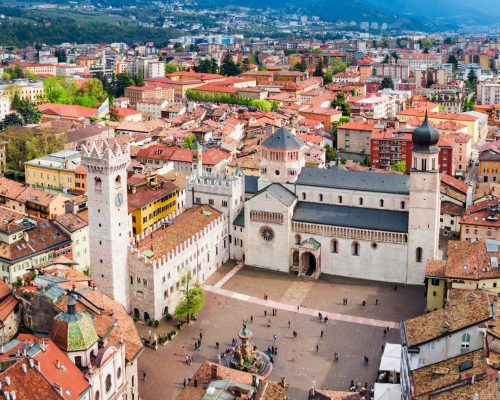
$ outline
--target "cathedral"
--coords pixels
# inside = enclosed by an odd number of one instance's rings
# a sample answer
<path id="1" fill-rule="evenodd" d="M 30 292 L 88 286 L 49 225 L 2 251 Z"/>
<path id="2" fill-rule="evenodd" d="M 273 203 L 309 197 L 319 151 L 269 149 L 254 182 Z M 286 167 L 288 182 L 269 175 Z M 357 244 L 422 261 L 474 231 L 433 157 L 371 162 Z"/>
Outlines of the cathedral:
<path id="1" fill-rule="evenodd" d="M 127 213 L 126 168 L 130 159 L 128 147 L 94 145 L 89 149 L 83 148 L 82 161 L 88 172 L 88 193 L 90 237 L 91 276 L 101 291 L 123 304 L 137 319 L 154 320 L 173 312 L 181 296 L 180 280 L 188 272 L 202 283 L 229 258 L 253 266 L 315 279 L 324 274 L 364 279 L 412 284 L 423 284 L 426 260 L 437 257 L 440 214 L 440 183 L 437 144 L 440 135 L 427 119 L 413 133 L 413 157 L 410 175 L 373 172 L 348 171 L 339 164 L 329 169 L 308 168 L 305 164 L 305 145 L 293 133 L 282 127 L 261 142 L 262 157 L 259 177 L 245 176 L 238 168 L 235 173 L 223 175 L 204 172 L 200 145 L 193 147 L 192 172 L 186 182 L 186 211 L 180 210 L 133 238 Z"/>
<path id="2" fill-rule="evenodd" d="M 192 203 L 212 204 L 227 215 L 232 224 L 229 237 L 231 258 L 239 259 L 247 265 L 316 278 L 322 273 L 364 279 L 413 284 L 423 284 L 426 260 L 437 257 L 439 230 L 440 203 L 439 199 L 438 132 L 425 118 L 424 123 L 414 131 L 412 168 L 409 175 L 350 171 L 339 165 L 327 169 L 309 168 L 305 166 L 304 144 L 285 128 L 281 128 L 261 143 L 262 158 L 256 192 L 251 194 L 245 185 L 234 184 L 241 179 L 239 172 L 220 183 L 221 177 L 192 176 L 187 189 L 197 193 Z M 232 190 L 231 198 L 224 202 L 215 201 L 221 189 Z M 247 199 L 236 211 L 233 207 L 242 197 Z M 229 203 L 229 208 L 221 206 Z"/>

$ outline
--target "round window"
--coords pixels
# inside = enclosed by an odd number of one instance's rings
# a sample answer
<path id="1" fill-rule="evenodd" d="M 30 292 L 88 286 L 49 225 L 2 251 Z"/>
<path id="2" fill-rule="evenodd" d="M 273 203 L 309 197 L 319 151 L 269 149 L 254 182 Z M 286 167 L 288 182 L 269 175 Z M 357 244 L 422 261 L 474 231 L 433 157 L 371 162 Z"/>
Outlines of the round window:
<path id="1" fill-rule="evenodd" d="M 279 170 L 275 170 L 275 172 L 274 172 L 276 176 L 279 176 L 280 175 L 280 171 Z"/>
<path id="2" fill-rule="evenodd" d="M 378 246 L 377 243 L 373 242 L 371 245 L 372 249 L 377 249 Z"/>
<path id="3" fill-rule="evenodd" d="M 273 230 L 271 227 L 265 226 L 261 228 L 260 232 L 261 238 L 268 242 L 269 242 L 273 240 L 275 235 Z"/>

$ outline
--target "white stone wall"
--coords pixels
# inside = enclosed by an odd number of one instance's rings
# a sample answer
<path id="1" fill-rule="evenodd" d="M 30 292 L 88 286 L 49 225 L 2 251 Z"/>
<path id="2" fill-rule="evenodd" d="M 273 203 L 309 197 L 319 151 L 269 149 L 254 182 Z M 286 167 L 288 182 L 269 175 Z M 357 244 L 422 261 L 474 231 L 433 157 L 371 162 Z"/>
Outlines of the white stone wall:
<path id="1" fill-rule="evenodd" d="M 190 269 L 197 281 L 202 283 L 229 258 L 228 247 L 228 226 L 226 217 L 222 215 L 195 235 L 190 240 L 180 244 L 176 249 L 160 258 L 152 261 L 143 256 L 133 247 L 129 255 L 129 261 L 130 301 L 133 312 L 138 311 L 142 320 L 147 312 L 150 318 L 160 320 L 168 307 L 168 312 L 172 315 L 182 295 L 180 284 L 181 279 Z"/>

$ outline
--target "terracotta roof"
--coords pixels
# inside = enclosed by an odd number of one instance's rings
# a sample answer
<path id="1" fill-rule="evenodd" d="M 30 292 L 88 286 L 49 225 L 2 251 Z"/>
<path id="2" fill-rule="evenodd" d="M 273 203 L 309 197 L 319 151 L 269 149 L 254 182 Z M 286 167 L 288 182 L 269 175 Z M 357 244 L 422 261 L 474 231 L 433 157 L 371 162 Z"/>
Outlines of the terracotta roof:
<path id="1" fill-rule="evenodd" d="M 450 389 L 456 384 L 467 381 L 475 375 L 477 379 L 486 374 L 486 364 L 483 355 L 483 350 L 481 349 L 476 351 L 465 354 L 417 369 L 411 372 L 411 391 L 415 397 L 425 396 L 435 391 L 449 387 Z M 472 368 L 459 373 L 459 366 L 468 361 L 472 361 Z"/>
<path id="2" fill-rule="evenodd" d="M 491 200 L 486 200 L 468 207 L 460 221 L 460 224 L 465 224 L 479 226 L 500 227 L 500 219 L 493 219 L 489 218 L 488 211 L 489 206 L 500 206 L 500 199 L 493 199 Z"/>
<path id="3" fill-rule="evenodd" d="M 453 332 L 459 331 L 468 327 L 476 325 L 488 320 L 492 317 L 488 294 L 483 291 L 471 291 L 452 289 L 448 293 L 448 300 L 445 308 L 404 321 L 406 336 L 405 341 L 409 347 L 421 345 L 425 343 L 448 335 Z"/>
<path id="4" fill-rule="evenodd" d="M 473 200 L 475 201 L 485 197 L 489 196 L 497 198 L 500 198 L 500 183 L 496 182 L 482 182 L 480 183 L 476 183 L 474 189 Z"/>
<path id="5" fill-rule="evenodd" d="M 1 301 L 0 306 L 0 321 L 3 323 L 7 318 L 14 310 L 19 303 L 17 299 L 15 298 L 13 294 L 11 294 L 3 300 Z"/>
<path id="6" fill-rule="evenodd" d="M 360 130 L 363 131 L 372 131 L 376 125 L 376 121 L 374 120 L 368 120 L 364 121 L 350 121 L 339 126 L 338 129 Z"/>
<path id="7" fill-rule="evenodd" d="M 38 110 L 44 114 L 53 115 L 58 115 L 63 117 L 80 118 L 93 117 L 97 115 L 97 109 L 84 107 L 83 106 L 73 105 L 60 104 L 46 103 L 38 106 Z"/>
<path id="8" fill-rule="evenodd" d="M 14 391 L 18 399 L 32 399 L 55 400 L 63 399 L 63 397 L 58 394 L 52 386 L 38 370 L 34 368 L 27 368 L 27 373 L 23 373 L 22 364 L 28 364 L 28 361 L 21 359 L 4 371 L 0 373 L 0 377 L 4 383 L 7 376 L 9 376 L 11 381 L 10 385 L 4 385 L 3 390 Z"/>
<path id="9" fill-rule="evenodd" d="M 478 280 L 485 279 L 500 278 L 500 268 L 498 268 L 498 260 L 500 256 L 499 246 L 495 246 L 493 241 L 487 246 L 487 241 L 482 239 L 475 242 L 465 241 L 449 241 L 447 251 L 448 259 L 441 263 L 442 271 L 436 270 L 436 261 L 442 260 L 430 260 L 427 265 L 426 276 L 432 276 L 434 272 L 440 276 L 456 279 Z M 492 265 L 492 257 L 497 258 L 497 266 Z"/>
<path id="10" fill-rule="evenodd" d="M 157 259 L 168 253 L 181 243 L 189 239 L 194 235 L 220 216 L 220 212 L 209 206 L 202 206 L 189 209 L 180 214 L 171 224 L 164 229 L 157 230 L 153 235 L 149 235 L 144 239 L 137 243 L 137 247 L 140 253 L 148 250 L 154 253 L 151 259 Z"/>
<path id="11" fill-rule="evenodd" d="M 442 201 L 441 204 L 441 214 L 446 214 L 454 216 L 462 216 L 464 211 L 464 207 L 455 203 L 448 201 Z"/>
<path id="12" fill-rule="evenodd" d="M 0 281 L 0 299 L 2 299 L 4 298 L 12 292 L 8 285 L 5 281 L 1 280 Z"/>
<path id="13" fill-rule="evenodd" d="M 341 391 L 330 390 L 320 389 L 315 389 L 315 393 L 320 396 L 317 400 L 362 400 L 361 394 L 357 392 Z"/>
<path id="14" fill-rule="evenodd" d="M 63 214 L 56 217 L 55 221 L 72 233 L 85 227 L 89 224 L 81 218 L 77 214 L 66 213 L 68 214 Z"/>
<path id="15" fill-rule="evenodd" d="M 441 183 L 443 183 L 454 188 L 455 189 L 465 194 L 467 193 L 468 189 L 468 185 L 464 182 L 448 175 L 443 173 L 440 175 L 441 181 Z"/>
<path id="16" fill-rule="evenodd" d="M 448 390 L 442 392 L 432 396 L 432 400 L 469 400 L 475 398 L 479 400 L 497 400 L 499 396 L 500 387 L 497 379 L 488 376 L 486 379 L 480 380 L 476 380 L 473 384 L 469 384 L 461 386 Z"/>
<path id="17" fill-rule="evenodd" d="M 146 186 L 142 186 L 137 188 L 135 193 L 128 193 L 128 204 L 133 207 L 142 208 L 164 197 L 170 193 L 174 193 L 177 188 L 177 186 L 170 181 L 166 180 L 159 183 L 155 188 L 151 188 Z"/>

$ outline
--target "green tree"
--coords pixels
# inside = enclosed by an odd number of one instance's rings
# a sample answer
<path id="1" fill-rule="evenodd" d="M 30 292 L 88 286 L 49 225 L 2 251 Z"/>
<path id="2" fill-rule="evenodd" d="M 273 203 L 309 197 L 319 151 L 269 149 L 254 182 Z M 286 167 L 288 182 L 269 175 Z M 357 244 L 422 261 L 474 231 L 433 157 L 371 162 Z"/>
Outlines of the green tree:
<path id="1" fill-rule="evenodd" d="M 457 57 L 453 54 L 451 54 L 448 59 L 448 63 L 452 64 L 452 67 L 453 71 L 456 71 L 458 67 L 458 61 Z"/>
<path id="2" fill-rule="evenodd" d="M 32 129 L 20 127 L 15 124 L 6 128 L 0 135 L 0 139 L 7 142 L 6 160 L 8 169 L 20 172 L 24 172 L 24 162 L 61 150 L 65 147 L 62 139 L 55 136 L 52 132 L 44 130 L 36 131 Z"/>
<path id="3" fill-rule="evenodd" d="M 474 70 L 471 68 L 469 71 L 467 78 L 467 85 L 470 91 L 475 91 L 477 82 L 477 76 Z"/>
<path id="4" fill-rule="evenodd" d="M 322 59 L 320 57 L 320 59 L 316 67 L 315 68 L 315 72 L 314 70 L 313 76 L 322 77 L 324 76 L 323 65 Z"/>
<path id="5" fill-rule="evenodd" d="M 116 76 L 116 78 L 113 82 L 112 86 L 114 87 L 114 93 L 115 97 L 120 97 L 124 95 L 124 91 L 126 87 L 131 86 L 135 84 L 134 80 L 126 73 L 121 73 Z"/>
<path id="6" fill-rule="evenodd" d="M 271 110 L 274 111 L 278 111 L 280 108 L 280 103 L 277 101 L 272 101 L 271 104 Z"/>
<path id="7" fill-rule="evenodd" d="M 145 85 L 144 79 L 144 75 L 142 71 L 139 71 L 135 78 L 135 85 L 141 87 Z"/>
<path id="8" fill-rule="evenodd" d="M 404 174 L 407 171 L 406 166 L 406 162 L 404 161 L 397 161 L 392 165 L 391 169 L 394 171 L 400 172 Z"/>
<path id="9" fill-rule="evenodd" d="M 75 98 L 77 93 L 77 87 L 75 82 L 67 80 L 64 77 L 58 76 L 54 77 L 51 77 L 44 79 L 44 83 L 45 95 L 48 101 L 52 103 L 65 104 L 73 104 Z"/>
<path id="10" fill-rule="evenodd" d="M 8 128 L 14 126 L 21 126 L 25 123 L 24 122 L 22 118 L 19 114 L 15 113 L 11 113 L 6 115 L 4 119 L 0 122 L 0 131 L 3 131 Z"/>
<path id="11" fill-rule="evenodd" d="M 394 84 L 392 78 L 389 76 L 385 76 L 387 77 L 384 77 L 381 83 L 380 88 L 383 89 L 389 88 L 390 89 L 394 89 Z"/>
<path id="12" fill-rule="evenodd" d="M 292 69 L 295 71 L 305 72 L 307 69 L 307 64 L 304 59 L 294 65 Z"/>
<path id="13" fill-rule="evenodd" d="M 217 64 L 215 59 L 211 58 L 205 58 L 200 61 L 198 65 L 194 67 L 194 71 L 200 73 L 216 73 L 217 71 Z"/>
<path id="14" fill-rule="evenodd" d="M 265 100 L 255 100 L 255 99 L 250 101 L 250 106 L 258 109 L 262 111 L 269 112 L 271 109 L 271 104 L 269 101 Z"/>
<path id="15" fill-rule="evenodd" d="M 350 114 L 350 106 L 346 99 L 344 94 L 343 92 L 339 92 L 338 94 L 337 92 L 336 98 L 332 101 L 331 106 L 334 108 L 340 108 L 343 116 L 349 116 Z"/>
<path id="16" fill-rule="evenodd" d="M 165 63 L 165 74 L 170 74 L 178 71 L 178 67 L 173 64 L 169 63 Z"/>
<path id="17" fill-rule="evenodd" d="M 196 316 L 203 307 L 205 300 L 203 290 L 200 284 L 193 279 L 191 272 L 187 272 L 181 279 L 180 283 L 183 288 L 182 290 L 182 298 L 175 309 L 174 316 L 180 319 L 186 318 L 186 322 L 189 323 L 191 316 Z"/>
<path id="18" fill-rule="evenodd" d="M 63 49 L 58 49 L 55 51 L 55 55 L 57 58 L 59 63 L 63 63 L 67 62 L 67 55 L 65 50 Z"/>
<path id="19" fill-rule="evenodd" d="M 334 148 L 328 144 L 326 145 L 325 146 L 325 154 L 326 162 L 327 164 L 331 162 L 335 161 L 336 158 L 338 153 L 337 149 Z"/>
<path id="20" fill-rule="evenodd" d="M 183 147 L 186 149 L 192 149 L 197 140 L 195 135 L 193 134 L 186 137 L 185 138 L 183 142 Z"/>
<path id="21" fill-rule="evenodd" d="M 341 72 L 345 72 L 347 68 L 347 64 L 344 62 L 338 57 L 335 57 L 329 60 L 329 68 L 332 74 L 333 75 L 334 75 Z"/>
<path id="22" fill-rule="evenodd" d="M 28 101 L 20 100 L 20 101 L 15 108 L 18 114 L 22 117 L 24 124 L 38 124 L 42 118 L 42 113 L 32 104 Z"/>
<path id="23" fill-rule="evenodd" d="M 238 75 L 242 72 L 241 69 L 233 60 L 232 54 L 228 53 L 224 58 L 221 67 L 221 74 L 227 76 L 234 76 Z"/>

